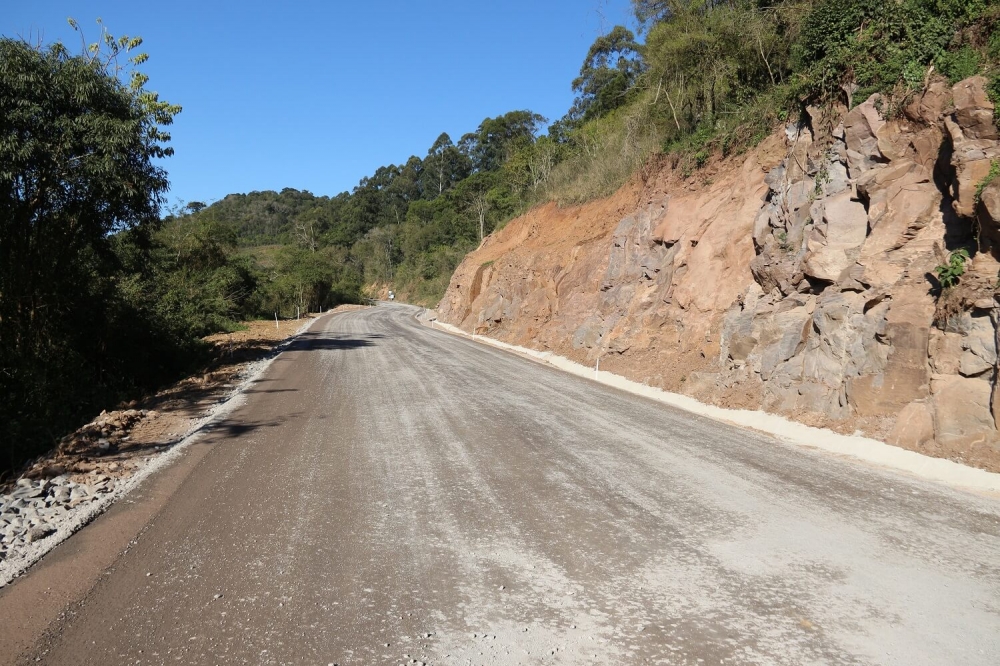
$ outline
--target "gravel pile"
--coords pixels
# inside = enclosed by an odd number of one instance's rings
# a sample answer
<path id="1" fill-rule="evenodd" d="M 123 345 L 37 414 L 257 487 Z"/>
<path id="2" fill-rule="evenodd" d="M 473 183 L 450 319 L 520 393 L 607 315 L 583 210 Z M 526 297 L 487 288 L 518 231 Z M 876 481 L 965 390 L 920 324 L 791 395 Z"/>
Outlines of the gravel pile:
<path id="1" fill-rule="evenodd" d="M 95 477 L 94 484 L 77 483 L 64 476 L 47 479 L 34 480 L 25 478 L 19 479 L 10 493 L 0 495 L 0 561 L 19 553 L 28 545 L 39 541 L 55 533 L 70 512 L 80 506 L 98 501 L 104 495 L 113 491 L 115 487 L 115 480 L 103 475 Z"/>

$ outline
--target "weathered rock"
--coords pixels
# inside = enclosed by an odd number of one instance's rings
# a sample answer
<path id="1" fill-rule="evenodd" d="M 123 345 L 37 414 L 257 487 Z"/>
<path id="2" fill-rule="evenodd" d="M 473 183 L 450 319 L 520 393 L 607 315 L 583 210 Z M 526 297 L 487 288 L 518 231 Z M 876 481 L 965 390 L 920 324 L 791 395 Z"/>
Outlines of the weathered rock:
<path id="1" fill-rule="evenodd" d="M 603 321 L 598 315 L 593 315 L 586 320 L 582 324 L 573 335 L 572 343 L 574 348 L 579 349 L 581 348 L 590 349 L 597 347 L 603 334 Z"/>
<path id="2" fill-rule="evenodd" d="M 934 439 L 934 424 L 930 406 L 922 401 L 916 401 L 908 404 L 901 410 L 892 430 L 887 438 L 888 443 L 911 449 L 917 449 L 930 442 Z"/>
<path id="3" fill-rule="evenodd" d="M 840 116 L 809 109 L 812 127 L 794 122 L 770 139 L 769 155 L 722 163 L 704 185 L 668 171 L 614 197 L 575 208 L 539 207 L 492 236 L 460 266 L 440 309 L 441 319 L 509 340 L 593 361 L 599 355 L 618 350 L 615 365 L 639 380 L 685 373 L 684 391 L 795 414 L 806 412 L 832 419 L 872 415 L 861 423 L 881 423 L 898 416 L 891 440 L 914 448 L 936 441 L 931 450 L 954 453 L 976 438 L 999 442 L 990 400 L 996 357 L 995 330 L 984 314 L 1000 315 L 990 289 L 1000 266 L 979 268 L 981 251 L 962 284 L 969 293 L 958 312 L 943 303 L 938 313 L 932 275 L 946 251 L 959 246 L 967 223 L 942 208 L 942 200 L 952 199 L 959 216 L 979 215 L 984 250 L 1000 245 L 1000 182 L 985 188 L 978 211 L 971 208 L 976 189 L 1000 152 L 980 82 L 972 81 L 955 89 L 938 77 L 899 115 L 886 122 L 878 95 Z M 471 288 L 486 262 L 491 262 L 489 285 Z M 955 177 L 939 161 L 950 153 Z M 677 385 L 678 377 L 655 382 Z"/>
<path id="4" fill-rule="evenodd" d="M 766 381 L 772 377 L 779 365 L 801 352 L 807 343 L 812 327 L 812 312 L 807 308 L 801 307 L 774 315 L 769 322 L 767 334 L 762 336 L 763 340 L 774 339 L 761 351 L 760 370 L 761 377 Z"/>
<path id="5" fill-rule="evenodd" d="M 876 138 L 879 151 L 883 158 L 889 161 L 899 160 L 905 158 L 911 150 L 911 143 L 914 129 L 904 120 L 893 120 L 883 124 L 876 133 Z"/>
<path id="6" fill-rule="evenodd" d="M 786 204 L 789 211 L 795 211 L 810 204 L 814 198 L 815 184 L 809 179 L 804 179 L 792 184 L 788 189 L 785 199 Z"/>
<path id="7" fill-rule="evenodd" d="M 938 78 L 931 82 L 923 94 L 916 98 L 906 110 L 907 115 L 913 120 L 922 122 L 928 125 L 935 125 L 946 115 L 951 112 L 953 106 L 952 101 L 952 89 L 944 79 Z"/>
<path id="8" fill-rule="evenodd" d="M 986 179 L 990 172 L 992 163 L 990 159 L 984 158 L 970 161 L 952 161 L 956 168 L 956 178 L 955 197 L 953 204 L 955 212 L 960 216 L 970 218 L 976 215 L 975 204 L 976 192 L 982 182 Z"/>
<path id="9" fill-rule="evenodd" d="M 960 361 L 960 372 L 963 376 L 972 377 L 982 375 L 988 371 L 992 371 L 994 367 L 992 363 L 987 363 L 983 358 L 967 350 L 962 355 Z"/>
<path id="10" fill-rule="evenodd" d="M 935 439 L 943 444 L 952 444 L 965 445 L 988 440 L 996 435 L 996 428 L 990 406 L 991 387 L 988 382 L 956 376 L 935 376 L 931 381 L 932 399 L 936 426 Z"/>
<path id="11" fill-rule="evenodd" d="M 841 244 L 845 246 L 858 247 L 864 242 L 868 232 L 868 214 L 863 204 L 853 199 L 850 192 L 843 192 L 826 200 L 825 204 L 824 219 L 827 225 L 826 237 L 830 244 Z"/>
<path id="12" fill-rule="evenodd" d="M 962 340 L 962 347 L 964 351 L 960 359 L 959 371 L 963 375 L 968 377 L 981 375 L 987 372 L 991 372 L 997 363 L 997 355 L 994 326 L 988 316 L 974 316 L 969 330 Z"/>
<path id="13" fill-rule="evenodd" d="M 824 196 L 829 197 L 844 191 L 850 187 L 850 179 L 848 175 L 847 168 L 842 162 L 834 160 L 827 164 L 825 174 L 826 175 L 825 182 L 822 186 L 822 192 Z"/>
<path id="14" fill-rule="evenodd" d="M 952 89 L 955 111 L 955 117 L 965 136 L 971 139 L 980 139 L 997 140 L 1000 136 L 994 123 L 994 104 L 990 101 L 986 91 L 988 83 L 983 76 L 975 76 L 955 84 Z"/>
<path id="15" fill-rule="evenodd" d="M 1000 246 L 1000 177 L 985 185 L 980 198 L 981 203 L 977 213 L 980 226 L 984 235 L 988 237 L 996 246 Z"/>
<path id="16" fill-rule="evenodd" d="M 805 274 L 816 279 L 833 283 L 838 282 L 856 261 L 856 256 L 852 256 L 857 247 L 843 244 L 825 244 L 810 242 L 808 246 L 809 252 L 805 259 L 803 269 Z"/>
<path id="17" fill-rule="evenodd" d="M 884 160 L 878 144 L 877 133 L 885 123 L 877 107 L 882 101 L 882 97 L 876 94 L 849 112 L 844 120 L 845 140 L 847 147 L 847 158 L 849 170 L 852 177 L 856 177 Z"/>
<path id="18" fill-rule="evenodd" d="M 899 249 L 915 238 L 919 232 L 933 222 L 939 214 L 941 195 L 927 170 L 908 159 L 885 168 L 868 172 L 858 186 L 869 198 L 868 214 L 872 231 L 863 248 L 861 263 L 867 266 L 882 260 L 880 255 Z"/>
<path id="19" fill-rule="evenodd" d="M 921 284 L 899 286 L 894 292 L 885 317 L 884 329 L 876 334 L 888 343 L 884 348 L 892 351 L 887 354 L 884 369 L 878 374 L 871 374 L 868 378 L 862 377 L 852 383 L 853 404 L 860 414 L 895 414 L 906 404 L 927 398 L 929 390 L 929 379 L 927 355 L 930 339 L 930 330 L 935 306 L 933 298 Z"/>
<path id="20" fill-rule="evenodd" d="M 963 336 L 957 333 L 945 332 L 935 328 L 930 329 L 929 356 L 932 368 L 936 374 L 958 374 L 963 351 L 962 346 Z"/>
<path id="21" fill-rule="evenodd" d="M 30 544 L 41 540 L 55 533 L 55 528 L 47 525 L 39 525 L 28 530 L 27 535 L 27 540 Z"/>

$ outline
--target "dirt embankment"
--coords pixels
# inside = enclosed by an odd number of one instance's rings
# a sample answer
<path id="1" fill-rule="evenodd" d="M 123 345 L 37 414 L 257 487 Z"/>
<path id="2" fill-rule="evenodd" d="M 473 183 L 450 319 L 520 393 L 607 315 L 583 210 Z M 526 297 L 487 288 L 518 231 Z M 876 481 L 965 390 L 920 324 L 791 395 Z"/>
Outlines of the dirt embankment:
<path id="1" fill-rule="evenodd" d="M 1000 140 L 982 78 L 973 78 L 953 86 L 937 79 L 892 114 L 893 101 L 875 96 L 854 108 L 810 109 L 807 120 L 781 129 L 749 154 L 717 162 L 687 178 L 665 166 L 646 182 L 633 182 L 608 199 L 563 210 L 551 204 L 535 209 L 493 235 L 459 267 L 439 308 L 441 319 L 466 330 L 566 356 L 652 385 L 722 406 L 762 409 L 847 433 L 857 431 L 917 451 L 1000 472 L 1000 400 L 997 396 L 997 242 L 1000 238 L 1000 181 L 988 182 L 992 162 L 1000 159 Z M 959 285 L 943 292 L 934 269 L 963 245 L 973 254 Z"/>

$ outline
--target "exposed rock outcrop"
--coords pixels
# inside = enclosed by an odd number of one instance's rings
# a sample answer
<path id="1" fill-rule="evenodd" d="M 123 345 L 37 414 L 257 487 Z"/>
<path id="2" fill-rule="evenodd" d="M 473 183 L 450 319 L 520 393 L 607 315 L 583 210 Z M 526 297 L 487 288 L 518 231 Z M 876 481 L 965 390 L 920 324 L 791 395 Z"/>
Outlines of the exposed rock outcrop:
<path id="1" fill-rule="evenodd" d="M 1000 246 L 1000 181 L 987 183 L 993 162 L 1000 159 L 1000 138 L 982 77 L 951 85 L 935 79 L 899 113 L 886 118 L 889 102 L 876 94 L 853 109 L 809 109 L 808 120 L 787 127 L 739 161 L 731 159 L 685 180 L 666 167 L 653 182 L 631 184 L 608 200 L 565 210 L 549 205 L 532 211 L 492 236 L 459 267 L 439 308 L 442 319 L 472 331 L 568 355 L 586 363 L 602 357 L 602 368 L 718 403 L 761 408 L 848 430 L 860 429 L 902 446 L 1000 469 L 997 386 L 997 263 L 992 251 Z M 960 286 L 943 295 L 933 270 L 961 245 L 974 255 Z"/>

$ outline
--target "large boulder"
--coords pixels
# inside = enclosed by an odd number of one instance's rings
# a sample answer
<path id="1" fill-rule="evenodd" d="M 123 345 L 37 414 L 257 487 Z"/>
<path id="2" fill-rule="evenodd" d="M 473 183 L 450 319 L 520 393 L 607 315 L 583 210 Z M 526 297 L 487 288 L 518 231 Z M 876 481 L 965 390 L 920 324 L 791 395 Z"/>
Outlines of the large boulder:
<path id="1" fill-rule="evenodd" d="M 990 406 L 991 388 L 989 383 L 981 380 L 951 375 L 952 376 L 936 376 L 932 379 L 931 387 L 936 427 L 935 440 L 946 445 L 967 445 L 988 440 L 996 435 L 996 428 Z"/>
<path id="2" fill-rule="evenodd" d="M 980 208 L 977 212 L 981 229 L 984 235 L 988 237 L 995 245 L 1000 245 L 1000 178 L 996 178 L 982 190 L 980 200 Z"/>
<path id="3" fill-rule="evenodd" d="M 885 122 L 877 107 L 882 103 L 883 99 L 880 95 L 876 94 L 849 112 L 844 120 L 845 141 L 847 146 L 847 159 L 851 176 L 855 177 L 872 168 L 878 163 L 883 162 L 884 158 L 879 148 L 877 134 Z"/>
<path id="4" fill-rule="evenodd" d="M 864 242 L 868 232 L 868 214 L 863 204 L 853 199 L 850 191 L 844 191 L 824 201 L 823 214 L 826 230 L 826 239 L 822 242 L 811 238 L 807 244 L 808 253 L 805 258 L 803 269 L 806 275 L 827 282 L 840 282 L 855 263 L 859 254 L 858 249 Z"/>
<path id="5" fill-rule="evenodd" d="M 1000 136 L 994 121 L 994 104 L 990 101 L 986 91 L 988 83 L 983 76 L 975 76 L 957 83 L 952 89 L 955 111 L 955 119 L 966 137 L 970 139 L 978 139 L 997 140 Z"/>
<path id="6" fill-rule="evenodd" d="M 899 413 L 895 424 L 887 439 L 888 443 L 910 449 L 918 449 L 934 439 L 934 423 L 930 407 L 925 401 L 914 401 L 905 406 Z"/>
<path id="7" fill-rule="evenodd" d="M 803 272 L 810 277 L 826 282 L 836 283 L 841 281 L 855 264 L 857 259 L 856 247 L 842 244 L 825 243 L 827 244 L 810 241 L 808 245 L 809 252 L 806 256 L 803 266 Z"/>
<path id="8" fill-rule="evenodd" d="M 917 236 L 918 232 L 930 224 L 939 210 L 941 195 L 928 170 L 907 159 L 883 169 L 870 171 L 865 176 L 866 183 L 858 183 L 859 190 L 864 189 L 869 198 L 868 213 L 872 230 L 864 245 L 861 263 L 868 266 L 879 260 L 882 253 L 898 249 Z M 879 175 L 883 178 L 869 178 L 873 175 Z"/>
<path id="9" fill-rule="evenodd" d="M 955 164 L 956 168 L 956 179 L 955 196 L 952 207 L 959 216 L 969 218 L 974 217 L 976 213 L 975 207 L 976 191 L 989 174 L 991 169 L 991 159 L 984 158 Z"/>
<path id="10" fill-rule="evenodd" d="M 875 331 L 875 335 L 888 344 L 880 346 L 890 350 L 881 373 L 868 373 L 851 381 L 848 392 L 853 407 L 861 414 L 894 414 L 911 402 L 926 398 L 930 389 L 927 356 L 930 343 L 930 327 L 935 307 L 934 299 L 923 285 L 915 284 L 896 287 L 891 301 L 881 303 L 878 307 L 888 306 L 883 328 Z M 869 314 L 876 309 L 871 307 Z"/>
<path id="11" fill-rule="evenodd" d="M 768 327 L 768 337 L 760 341 L 764 343 L 769 337 L 770 341 L 761 353 L 760 368 L 761 378 L 766 381 L 771 378 L 778 366 L 801 352 L 805 346 L 812 329 L 812 313 L 809 307 L 798 307 L 787 311 L 775 314 Z"/>
<path id="12" fill-rule="evenodd" d="M 829 243 L 855 247 L 859 246 L 864 242 L 868 232 L 868 213 L 862 203 L 852 198 L 851 192 L 845 191 L 826 200 L 825 205 L 824 218 L 827 225 L 826 237 Z"/>
<path id="13" fill-rule="evenodd" d="M 952 90 L 945 79 L 937 78 L 928 85 L 922 95 L 915 97 L 913 101 L 906 109 L 906 115 L 915 121 L 920 121 L 927 125 L 936 125 L 943 117 L 951 112 L 952 104 Z"/>
<path id="14" fill-rule="evenodd" d="M 989 316 L 973 316 L 971 330 L 962 339 L 962 347 L 963 351 L 959 363 L 959 372 L 963 375 L 968 377 L 981 376 L 993 370 L 997 362 L 997 355 L 994 326 Z"/>

